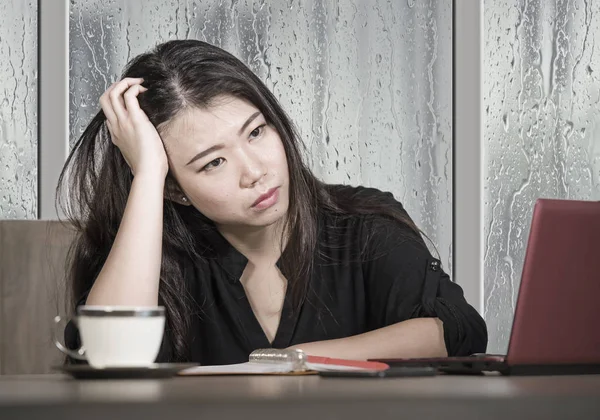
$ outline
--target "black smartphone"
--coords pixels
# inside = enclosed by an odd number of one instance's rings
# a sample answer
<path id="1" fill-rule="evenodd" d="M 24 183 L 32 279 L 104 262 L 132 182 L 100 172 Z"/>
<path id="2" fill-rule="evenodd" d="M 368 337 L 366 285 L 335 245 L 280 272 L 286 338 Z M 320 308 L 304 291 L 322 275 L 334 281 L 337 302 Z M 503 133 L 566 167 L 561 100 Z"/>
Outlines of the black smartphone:
<path id="1" fill-rule="evenodd" d="M 340 378 L 379 378 L 404 377 L 435 376 L 438 372 L 436 368 L 430 367 L 415 367 L 412 366 L 408 367 L 392 367 L 386 370 L 380 371 L 359 370 L 349 371 L 326 371 L 318 372 L 319 375 L 323 377 Z"/>

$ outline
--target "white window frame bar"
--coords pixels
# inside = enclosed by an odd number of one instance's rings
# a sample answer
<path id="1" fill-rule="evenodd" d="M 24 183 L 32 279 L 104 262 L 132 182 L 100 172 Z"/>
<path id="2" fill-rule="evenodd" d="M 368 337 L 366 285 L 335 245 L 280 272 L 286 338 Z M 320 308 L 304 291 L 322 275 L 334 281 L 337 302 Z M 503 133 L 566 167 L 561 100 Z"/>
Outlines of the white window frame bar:
<path id="1" fill-rule="evenodd" d="M 453 186 L 453 278 L 464 290 L 466 299 L 480 314 L 484 315 L 483 297 L 484 285 L 483 260 L 484 237 L 483 214 L 483 174 L 482 167 L 484 159 L 483 128 L 482 66 L 483 52 L 483 0 L 454 0 L 453 5 Z"/>
<path id="2" fill-rule="evenodd" d="M 483 0 L 453 0 L 453 218 L 453 277 L 464 290 L 466 299 L 483 315 L 483 183 L 481 166 L 483 162 L 482 101 L 482 73 Z M 38 107 L 39 114 L 38 219 L 58 219 L 55 207 L 56 187 L 59 175 L 69 152 L 69 0 L 38 0 L 39 50 L 39 90 Z"/>
<path id="3" fill-rule="evenodd" d="M 69 0 L 38 0 L 38 159 L 38 219 L 55 220 L 59 216 L 55 207 L 56 188 L 60 174 L 69 152 L 69 14 Z"/>

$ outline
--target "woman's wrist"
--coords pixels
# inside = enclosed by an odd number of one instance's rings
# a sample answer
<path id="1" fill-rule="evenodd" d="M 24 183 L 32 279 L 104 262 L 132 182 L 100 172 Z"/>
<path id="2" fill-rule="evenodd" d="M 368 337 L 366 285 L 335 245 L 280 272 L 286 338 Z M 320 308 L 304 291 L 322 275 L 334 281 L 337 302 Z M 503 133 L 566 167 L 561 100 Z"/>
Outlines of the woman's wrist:
<path id="1" fill-rule="evenodd" d="M 134 182 L 141 183 L 145 184 L 148 183 L 159 186 L 163 188 L 166 181 L 167 172 L 160 170 L 148 170 L 144 171 L 141 171 L 134 176 Z"/>

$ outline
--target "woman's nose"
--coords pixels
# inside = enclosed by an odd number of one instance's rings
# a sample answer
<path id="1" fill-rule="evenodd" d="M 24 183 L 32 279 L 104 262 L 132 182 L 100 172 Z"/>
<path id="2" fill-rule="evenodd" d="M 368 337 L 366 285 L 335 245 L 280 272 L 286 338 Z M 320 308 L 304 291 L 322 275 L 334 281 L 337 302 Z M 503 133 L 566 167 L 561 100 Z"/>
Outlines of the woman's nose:
<path id="1" fill-rule="evenodd" d="M 247 188 L 252 186 L 262 179 L 266 175 L 267 169 L 266 165 L 262 161 L 259 157 L 251 153 L 246 153 L 244 157 L 241 180 L 241 186 Z"/>

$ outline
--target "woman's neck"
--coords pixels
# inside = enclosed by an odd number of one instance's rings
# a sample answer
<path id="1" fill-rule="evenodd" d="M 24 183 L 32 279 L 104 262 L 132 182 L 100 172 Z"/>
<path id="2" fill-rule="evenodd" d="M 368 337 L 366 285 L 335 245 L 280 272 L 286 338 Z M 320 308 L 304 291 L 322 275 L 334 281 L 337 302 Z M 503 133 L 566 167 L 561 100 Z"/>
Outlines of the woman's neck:
<path id="1" fill-rule="evenodd" d="M 218 230 L 229 243 L 249 260 L 255 264 L 274 263 L 280 258 L 282 251 L 285 246 L 282 235 L 284 220 L 281 219 L 272 225 L 259 227 L 239 226 L 217 226 Z"/>

